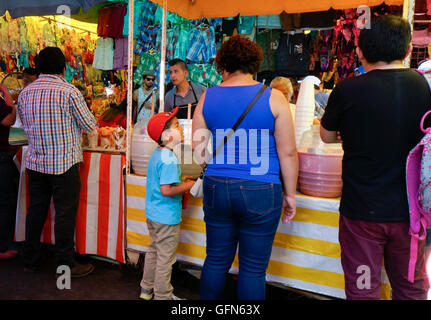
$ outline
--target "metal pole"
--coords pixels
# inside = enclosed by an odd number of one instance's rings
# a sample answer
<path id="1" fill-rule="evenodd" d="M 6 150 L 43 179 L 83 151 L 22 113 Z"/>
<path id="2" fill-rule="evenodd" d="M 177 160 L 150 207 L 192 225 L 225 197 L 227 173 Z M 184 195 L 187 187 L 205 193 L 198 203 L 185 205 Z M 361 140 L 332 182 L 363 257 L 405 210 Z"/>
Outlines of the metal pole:
<path id="1" fill-rule="evenodd" d="M 164 112 L 164 104 L 165 98 L 164 100 L 165 90 L 165 75 L 166 53 L 166 40 L 167 18 L 167 0 L 163 0 L 163 7 L 162 5 L 163 10 L 162 31 L 161 47 L 161 51 L 160 74 L 160 78 L 159 99 L 160 103 L 159 112 Z"/>
<path id="2" fill-rule="evenodd" d="M 134 53 L 133 55 L 134 47 L 133 49 L 134 29 L 134 0 L 129 0 L 128 6 L 129 16 L 129 23 L 128 46 L 128 71 L 127 94 L 127 137 L 126 160 L 126 174 L 130 174 L 131 143 L 132 131 L 132 110 L 133 88 L 133 61 Z"/>
<path id="3" fill-rule="evenodd" d="M 415 0 L 404 0 L 403 7 L 403 18 L 407 20 L 410 24 L 412 33 L 413 33 L 414 14 Z M 405 66 L 410 69 L 411 57 L 411 51 L 404 61 Z"/>

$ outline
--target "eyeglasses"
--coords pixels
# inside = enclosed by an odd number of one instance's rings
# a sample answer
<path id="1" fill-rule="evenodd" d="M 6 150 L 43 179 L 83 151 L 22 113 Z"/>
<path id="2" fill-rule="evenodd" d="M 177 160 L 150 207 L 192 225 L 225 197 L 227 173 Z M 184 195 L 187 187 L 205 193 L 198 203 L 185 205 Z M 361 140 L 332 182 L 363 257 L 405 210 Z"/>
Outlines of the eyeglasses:
<path id="1" fill-rule="evenodd" d="M 155 79 L 153 78 L 146 78 L 147 81 L 152 81 L 153 83 Z"/>

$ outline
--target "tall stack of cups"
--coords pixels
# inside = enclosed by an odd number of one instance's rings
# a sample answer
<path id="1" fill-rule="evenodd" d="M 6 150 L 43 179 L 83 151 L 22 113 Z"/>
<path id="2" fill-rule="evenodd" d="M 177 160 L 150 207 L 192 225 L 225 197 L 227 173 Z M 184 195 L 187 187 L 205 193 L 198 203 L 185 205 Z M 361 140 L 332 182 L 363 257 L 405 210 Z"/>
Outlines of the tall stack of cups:
<path id="1" fill-rule="evenodd" d="M 303 133 L 310 129 L 310 127 L 313 123 L 314 115 L 315 105 L 314 82 L 307 80 L 301 82 L 301 84 L 296 104 L 295 125 L 295 131 L 296 145 L 299 146 Z"/>

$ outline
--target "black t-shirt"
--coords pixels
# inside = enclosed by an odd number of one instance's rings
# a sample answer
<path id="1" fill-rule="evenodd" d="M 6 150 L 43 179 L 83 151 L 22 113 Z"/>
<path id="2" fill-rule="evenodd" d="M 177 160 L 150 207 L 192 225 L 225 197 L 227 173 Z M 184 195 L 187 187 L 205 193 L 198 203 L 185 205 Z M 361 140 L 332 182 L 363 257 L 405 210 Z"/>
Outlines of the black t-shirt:
<path id="1" fill-rule="evenodd" d="M 390 69 L 388 70 L 374 70 L 358 77 L 345 80 L 337 84 L 330 96 L 321 124 L 327 131 L 340 131 L 344 149 L 343 166 L 343 188 L 340 206 L 340 213 L 352 219 L 374 222 L 409 222 L 409 213 L 407 197 L 405 168 L 408 154 L 424 135 L 420 129 L 421 118 L 431 107 L 431 95 L 429 86 L 423 76 L 411 69 Z"/>
<path id="2" fill-rule="evenodd" d="M 8 142 L 10 129 L 8 126 L 4 126 L 0 123 L 0 151 L 8 151 L 10 147 Z M 6 103 L 4 99 L 0 97 L 0 121 L 1 121 L 12 112 L 12 108 L 6 104 Z"/>

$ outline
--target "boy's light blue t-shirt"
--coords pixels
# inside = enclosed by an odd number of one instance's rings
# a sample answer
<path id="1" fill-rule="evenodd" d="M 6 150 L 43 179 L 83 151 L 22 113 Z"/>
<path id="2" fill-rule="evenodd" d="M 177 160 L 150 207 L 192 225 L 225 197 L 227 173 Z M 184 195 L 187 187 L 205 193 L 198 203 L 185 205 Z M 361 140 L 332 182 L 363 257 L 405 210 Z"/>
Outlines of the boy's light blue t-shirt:
<path id="1" fill-rule="evenodd" d="M 146 201 L 145 214 L 147 219 L 163 224 L 174 225 L 181 223 L 182 197 L 179 195 L 168 197 L 163 196 L 160 191 L 160 186 L 170 184 L 181 184 L 181 174 L 179 162 L 177 158 L 173 152 L 167 149 L 160 149 L 157 147 L 153 153 L 148 163 L 147 172 Z"/>

